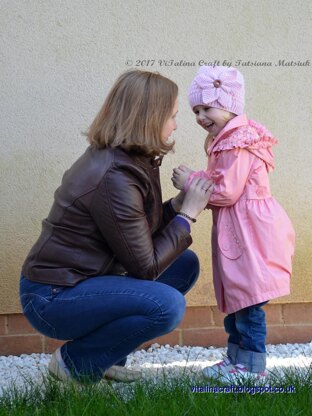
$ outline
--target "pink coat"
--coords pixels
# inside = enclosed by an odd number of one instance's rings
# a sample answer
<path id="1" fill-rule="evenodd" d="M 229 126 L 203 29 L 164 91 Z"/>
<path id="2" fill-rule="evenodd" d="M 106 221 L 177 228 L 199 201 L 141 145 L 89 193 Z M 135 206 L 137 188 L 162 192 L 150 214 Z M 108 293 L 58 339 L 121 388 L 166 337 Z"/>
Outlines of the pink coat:
<path id="1" fill-rule="evenodd" d="M 249 119 L 244 115 L 240 115 L 231 120 L 213 141 L 208 150 L 208 170 L 191 175 L 207 176 L 215 181 L 215 187 L 208 204 L 213 214 L 212 239 L 213 278 L 216 297 L 219 309 L 226 313 L 233 313 L 248 306 L 289 294 L 290 290 L 290 280 L 294 250 L 295 234 L 290 220 L 282 207 L 271 195 L 268 174 L 275 167 L 271 147 L 278 142 L 265 127 Z"/>

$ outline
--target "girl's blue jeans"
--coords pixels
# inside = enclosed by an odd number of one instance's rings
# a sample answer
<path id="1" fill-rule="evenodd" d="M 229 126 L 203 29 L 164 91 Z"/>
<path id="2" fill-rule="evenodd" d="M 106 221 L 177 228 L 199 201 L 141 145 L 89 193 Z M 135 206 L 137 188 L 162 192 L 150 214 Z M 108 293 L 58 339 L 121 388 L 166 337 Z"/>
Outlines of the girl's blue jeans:
<path id="1" fill-rule="evenodd" d="M 144 342 L 172 331 L 182 320 L 185 310 L 185 302 L 184 295 L 194 286 L 199 274 L 199 262 L 197 256 L 190 250 L 186 250 L 178 258 L 156 281 L 142 280 L 127 276 L 102 276 L 90 278 L 80 282 L 75 287 L 63 287 L 33 282 L 22 276 L 20 283 L 20 298 L 24 314 L 33 327 L 46 336 L 61 340 L 69 340 L 61 347 L 61 356 L 75 378 L 87 376 L 95 381 L 101 379 L 105 370 L 115 364 L 125 365 L 127 355 L 133 351 Z"/>
<path id="2" fill-rule="evenodd" d="M 227 315 L 224 320 L 224 326 L 226 331 L 229 335 L 228 340 L 228 349 L 227 354 L 232 364 L 242 364 L 251 372 L 263 372 L 266 367 L 266 350 L 265 346 L 266 336 L 266 326 L 265 313 L 261 307 L 268 302 L 264 302 L 243 309 L 231 314 Z"/>

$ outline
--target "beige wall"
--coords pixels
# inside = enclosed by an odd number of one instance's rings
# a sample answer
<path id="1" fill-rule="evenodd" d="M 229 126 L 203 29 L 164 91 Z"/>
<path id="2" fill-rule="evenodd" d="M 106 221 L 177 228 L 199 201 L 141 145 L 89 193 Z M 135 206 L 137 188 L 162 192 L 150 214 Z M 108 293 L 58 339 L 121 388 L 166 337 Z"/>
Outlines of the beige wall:
<path id="1" fill-rule="evenodd" d="M 180 0 L 154 1 L 56 0 L 52 2 L 32 0 L 2 0 L 0 6 L 0 68 L 1 86 L 0 113 L 1 125 L 0 156 L 1 160 L 0 205 L 0 313 L 19 313 L 18 290 L 19 271 L 23 260 L 39 233 L 41 221 L 47 214 L 52 201 L 53 193 L 59 183 L 64 170 L 85 150 L 86 143 L 80 132 L 88 127 L 99 108 L 107 91 L 119 73 L 142 62 L 141 68 L 158 71 L 176 81 L 180 88 L 179 130 L 175 133 L 176 153 L 166 158 L 162 170 L 164 196 L 169 197 L 172 193 L 170 177 L 172 167 L 183 162 L 198 168 L 205 166 L 206 160 L 202 149 L 204 134 L 195 123 L 187 103 L 187 88 L 197 69 L 199 61 L 226 60 L 237 66 L 236 60 L 256 62 L 271 62 L 272 66 L 238 66 L 245 76 L 247 114 L 268 126 L 281 140 L 275 152 L 277 168 L 271 179 L 274 194 L 287 210 L 294 223 L 297 233 L 297 246 L 291 297 L 280 301 L 312 301 L 311 268 L 312 225 L 311 206 L 312 193 L 311 170 L 311 66 L 278 66 L 279 60 L 294 61 L 311 59 L 311 2 L 307 0 L 217 1 L 188 1 Z M 200 282 L 188 297 L 189 305 L 215 304 L 211 281 L 209 231 L 210 215 L 206 212 L 194 228 L 194 248 L 200 256 L 202 267 Z M 164 66 L 164 60 L 173 61 L 171 66 Z M 194 62 L 194 66 L 184 65 Z"/>

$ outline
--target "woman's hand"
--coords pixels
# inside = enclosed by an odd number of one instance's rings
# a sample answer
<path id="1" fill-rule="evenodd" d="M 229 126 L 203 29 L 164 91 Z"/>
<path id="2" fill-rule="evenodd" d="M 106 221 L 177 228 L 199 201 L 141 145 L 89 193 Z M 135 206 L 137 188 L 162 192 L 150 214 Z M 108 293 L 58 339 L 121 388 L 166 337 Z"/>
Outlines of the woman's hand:
<path id="1" fill-rule="evenodd" d="M 187 182 L 189 177 L 194 171 L 187 167 L 181 164 L 178 168 L 174 168 L 173 171 L 171 180 L 172 180 L 174 187 L 180 190 L 183 190 L 184 188 L 185 183 Z"/>
<path id="2" fill-rule="evenodd" d="M 181 211 L 193 218 L 195 218 L 204 210 L 207 205 L 214 187 L 214 182 L 205 178 L 194 177 L 190 185 L 188 190 L 185 195 L 182 206 L 181 207 Z"/>

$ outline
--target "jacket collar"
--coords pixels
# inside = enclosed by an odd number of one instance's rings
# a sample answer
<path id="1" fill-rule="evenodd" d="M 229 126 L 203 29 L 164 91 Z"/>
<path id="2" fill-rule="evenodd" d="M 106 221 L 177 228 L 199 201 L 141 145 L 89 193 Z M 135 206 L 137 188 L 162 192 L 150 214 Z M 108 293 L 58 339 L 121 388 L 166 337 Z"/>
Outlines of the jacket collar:
<path id="1" fill-rule="evenodd" d="M 214 139 L 208 151 L 213 148 L 216 144 L 226 137 L 234 130 L 240 127 L 248 125 L 248 120 L 246 114 L 242 114 L 237 116 L 230 120 Z"/>
<path id="2" fill-rule="evenodd" d="M 162 163 L 163 157 L 164 156 L 160 156 L 152 157 L 141 154 L 137 152 L 131 151 L 133 152 L 128 152 L 125 150 L 119 147 L 118 149 L 124 152 L 129 156 L 139 165 L 147 169 L 156 169 L 160 167 Z"/>

